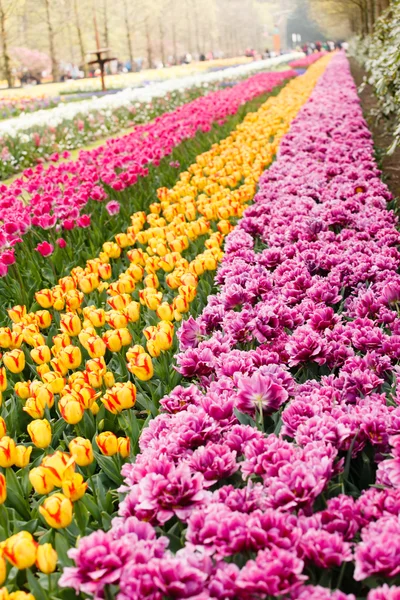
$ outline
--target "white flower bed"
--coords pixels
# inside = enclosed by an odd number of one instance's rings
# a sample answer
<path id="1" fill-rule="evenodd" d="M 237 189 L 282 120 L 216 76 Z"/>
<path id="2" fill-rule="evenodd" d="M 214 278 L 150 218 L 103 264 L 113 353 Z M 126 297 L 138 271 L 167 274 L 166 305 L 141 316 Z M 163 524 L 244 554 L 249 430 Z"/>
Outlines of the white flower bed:
<path id="1" fill-rule="evenodd" d="M 0 123 L 0 135 L 13 136 L 31 128 L 42 127 L 56 128 L 64 121 L 72 120 L 78 116 L 86 119 L 93 111 L 106 113 L 135 102 L 150 102 L 153 98 L 162 97 L 167 93 L 186 89 L 197 85 L 202 86 L 220 80 L 227 80 L 245 76 L 255 72 L 268 69 L 290 61 L 300 57 L 303 54 L 294 52 L 265 60 L 258 61 L 209 73 L 201 73 L 178 79 L 167 80 L 162 82 L 155 83 L 143 88 L 130 88 L 109 96 L 94 98 L 80 102 L 62 104 L 50 110 L 42 110 L 29 114 L 21 114 L 20 116 Z"/>

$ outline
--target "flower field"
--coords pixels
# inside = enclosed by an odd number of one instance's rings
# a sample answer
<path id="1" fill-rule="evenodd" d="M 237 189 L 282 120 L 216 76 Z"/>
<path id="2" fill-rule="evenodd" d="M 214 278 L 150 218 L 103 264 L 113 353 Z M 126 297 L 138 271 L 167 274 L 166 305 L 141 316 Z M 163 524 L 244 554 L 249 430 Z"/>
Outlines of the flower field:
<path id="1" fill-rule="evenodd" d="M 308 70 L 298 78 L 293 71 L 259 73 L 234 86 L 202 96 L 72 161 L 32 171 L 0 191 L 3 248 L 0 393 L 0 600 L 96 599 L 289 600 L 396 600 L 400 595 L 400 465 L 398 376 L 400 279 L 397 223 L 390 194 L 375 163 L 372 142 L 344 54 L 336 52 L 301 64 Z"/>
<path id="2" fill-rule="evenodd" d="M 179 79 L 162 81 L 143 88 L 129 88 L 113 95 L 77 102 L 63 103 L 51 110 L 39 110 L 31 114 L 24 114 L 16 118 L 0 122 L 0 139 L 1 145 L 0 180 L 29 167 L 51 160 L 57 160 L 59 154 L 85 145 L 138 124 L 143 123 L 201 96 L 210 91 L 219 89 L 228 82 L 234 82 L 262 70 L 284 64 L 299 55 L 293 53 L 287 55 L 227 68 L 223 70 L 207 73 L 198 73 Z M 14 102 L 19 105 L 19 98 Z"/>
<path id="3" fill-rule="evenodd" d="M 24 303 L 32 299 L 38 285 L 53 281 L 55 275 L 63 275 L 70 264 L 70 268 L 77 266 L 77 257 L 83 265 L 85 260 L 100 250 L 105 239 L 104 226 L 112 239 L 114 234 L 129 225 L 132 210 L 148 207 L 148 194 L 154 193 L 162 171 L 165 182 L 176 178 L 177 168 L 186 161 L 188 167 L 203 143 L 207 149 L 214 140 L 233 127 L 229 120 L 240 122 L 246 112 L 262 103 L 266 95 L 296 73 L 289 71 L 259 74 L 233 87 L 211 93 L 162 116 L 148 124 L 138 127 L 131 133 L 90 151 L 81 152 L 79 159 L 53 166 L 46 170 L 26 171 L 24 177 L 0 189 L 0 213 L 2 222 L 1 243 L 3 250 L 0 260 L 1 276 L 0 295 L 5 300 L 14 298 Z M 86 239 L 89 227 L 91 233 L 89 246 Z M 167 156 L 163 168 L 159 168 L 160 161 Z M 47 259 L 53 254 L 51 266 Z M 18 284 L 22 276 L 25 285 Z"/>
<path id="4" fill-rule="evenodd" d="M 14 97 L 3 97 L 0 101 L 0 120 L 7 119 L 29 112 L 33 112 L 57 106 L 61 99 L 57 97 L 50 97 L 42 96 L 42 97 L 18 96 Z"/>

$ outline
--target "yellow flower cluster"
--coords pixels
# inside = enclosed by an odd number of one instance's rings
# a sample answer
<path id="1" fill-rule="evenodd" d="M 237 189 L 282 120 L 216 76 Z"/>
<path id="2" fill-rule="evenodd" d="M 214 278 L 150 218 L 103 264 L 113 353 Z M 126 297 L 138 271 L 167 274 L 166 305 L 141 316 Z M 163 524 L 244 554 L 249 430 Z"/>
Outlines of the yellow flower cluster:
<path id="1" fill-rule="evenodd" d="M 29 568 L 36 564 L 37 568 L 44 573 L 49 574 L 55 570 L 57 562 L 57 554 L 50 543 L 38 544 L 30 533 L 26 531 L 22 531 L 11 536 L 4 541 L 0 543 L 0 586 L 4 583 L 6 576 L 7 562 L 13 566 L 20 570 Z"/>

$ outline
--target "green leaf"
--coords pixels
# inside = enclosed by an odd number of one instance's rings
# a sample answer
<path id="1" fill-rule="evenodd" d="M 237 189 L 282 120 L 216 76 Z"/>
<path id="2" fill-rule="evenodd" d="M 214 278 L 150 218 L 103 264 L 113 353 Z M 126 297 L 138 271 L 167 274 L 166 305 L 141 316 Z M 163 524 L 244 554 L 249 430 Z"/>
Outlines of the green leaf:
<path id="1" fill-rule="evenodd" d="M 28 503 L 19 495 L 11 488 L 8 488 L 7 491 L 7 501 L 6 499 L 7 506 L 14 508 L 23 519 L 27 521 L 31 521 L 31 516 Z"/>
<path id="2" fill-rule="evenodd" d="M 98 506 L 91 497 L 87 494 L 86 494 L 82 497 L 81 501 L 86 508 L 95 520 L 100 523 L 101 518 L 101 514 L 100 510 Z"/>
<path id="3" fill-rule="evenodd" d="M 68 424 L 67 423 L 64 419 L 60 419 L 55 423 L 53 427 L 52 445 L 55 449 L 56 448 L 62 435 Z"/>
<path id="4" fill-rule="evenodd" d="M 26 569 L 26 572 L 29 588 L 31 592 L 35 598 L 35 600 L 48 600 L 48 596 L 45 592 L 43 587 L 39 583 L 38 579 L 35 577 L 30 569 Z"/>
<path id="5" fill-rule="evenodd" d="M 242 425 L 249 425 L 256 428 L 257 426 L 256 422 L 248 415 L 239 411 L 235 408 L 234 409 L 234 413 L 237 418 Z"/>
<path id="6" fill-rule="evenodd" d="M 22 530 L 22 529 L 29 532 L 29 533 L 34 534 L 36 531 L 39 524 L 39 520 L 37 519 L 33 519 L 27 522 L 25 521 L 16 521 L 16 525 Z"/>
<path id="7" fill-rule="evenodd" d="M 106 530 L 110 529 L 111 525 L 112 516 L 107 513 L 103 511 L 101 514 L 102 518 L 102 525 L 105 530 Z"/>
<path id="8" fill-rule="evenodd" d="M 55 534 L 55 547 L 60 563 L 63 567 L 67 566 L 71 566 L 73 563 L 72 559 L 69 558 L 67 553 L 70 548 L 66 537 L 61 533 L 57 531 Z"/>
<path id="9" fill-rule="evenodd" d="M 80 531 L 82 535 L 85 535 L 86 527 L 88 523 L 89 519 L 89 512 L 84 503 L 80 500 L 74 503 L 74 515 Z"/>
<path id="10" fill-rule="evenodd" d="M 95 453 L 95 457 L 98 464 L 110 480 L 114 482 L 118 486 L 122 484 L 123 479 L 121 475 L 120 471 L 113 461 L 112 457 L 104 456 L 96 452 Z"/>
<path id="11" fill-rule="evenodd" d="M 10 468 L 9 467 L 6 471 L 6 476 L 7 490 L 11 489 L 17 494 L 23 497 L 23 490 L 19 481 L 16 475 L 12 469 Z"/>

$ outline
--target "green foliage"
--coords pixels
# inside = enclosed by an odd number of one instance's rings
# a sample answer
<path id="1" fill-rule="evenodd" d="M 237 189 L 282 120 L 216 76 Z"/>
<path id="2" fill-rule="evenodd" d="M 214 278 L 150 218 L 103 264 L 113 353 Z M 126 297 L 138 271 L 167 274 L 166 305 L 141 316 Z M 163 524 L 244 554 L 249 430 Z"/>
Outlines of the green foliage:
<path id="1" fill-rule="evenodd" d="M 400 9 L 400 1 L 396 0 L 384 14 L 377 20 L 373 34 L 362 39 L 357 37 L 353 42 L 351 48 L 352 53 L 365 68 L 367 72 L 366 81 L 374 87 L 379 103 L 379 108 L 376 112 L 377 116 L 390 121 L 390 126 L 393 133 L 393 142 L 388 150 L 389 154 L 393 153 L 400 141 Z"/>

